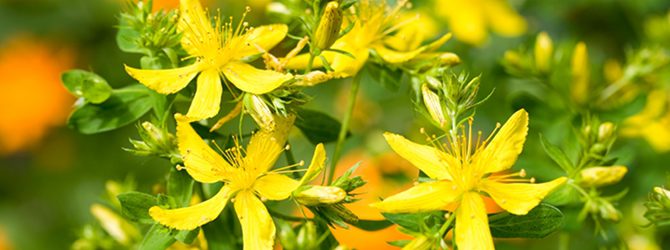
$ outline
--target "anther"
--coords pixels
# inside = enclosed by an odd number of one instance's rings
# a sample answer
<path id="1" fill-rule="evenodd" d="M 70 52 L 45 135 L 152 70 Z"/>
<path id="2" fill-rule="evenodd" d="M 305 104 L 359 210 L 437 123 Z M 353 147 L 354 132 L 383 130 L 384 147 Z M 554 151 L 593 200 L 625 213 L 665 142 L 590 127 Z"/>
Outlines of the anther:
<path id="1" fill-rule="evenodd" d="M 520 173 L 519 171 L 519 176 L 521 177 L 525 177 L 526 176 L 526 172 L 525 169 L 521 169 Z"/>

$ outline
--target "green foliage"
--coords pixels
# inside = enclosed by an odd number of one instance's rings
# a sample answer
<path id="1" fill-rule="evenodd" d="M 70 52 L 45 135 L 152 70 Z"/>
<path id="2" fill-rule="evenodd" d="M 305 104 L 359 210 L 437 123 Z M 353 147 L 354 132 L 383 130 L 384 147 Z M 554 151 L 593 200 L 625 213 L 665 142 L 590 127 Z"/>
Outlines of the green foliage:
<path id="1" fill-rule="evenodd" d="M 112 93 L 112 89 L 105 79 L 94 73 L 76 69 L 67 71 L 62 74 L 62 80 L 63 84 L 69 92 L 78 97 L 84 98 L 85 101 L 95 104 L 100 104 L 109 98 Z"/>
<path id="2" fill-rule="evenodd" d="M 557 208 L 547 204 L 541 203 L 525 215 L 519 216 L 506 213 L 492 216 L 489 219 L 489 223 L 492 235 L 499 238 L 543 238 L 562 228 L 564 218 L 563 213 Z"/>
<path id="3" fill-rule="evenodd" d="M 314 144 L 323 143 L 327 143 L 337 141 L 338 134 L 341 127 L 341 123 L 334 118 L 322 112 L 318 111 L 300 108 L 296 110 L 296 115 L 295 126 L 298 127 L 309 141 Z"/>
<path id="4" fill-rule="evenodd" d="M 142 223 L 151 224 L 155 222 L 150 216 L 148 212 L 150 207 L 159 205 L 158 201 L 156 197 L 148 194 L 133 191 L 121 194 L 117 197 L 121 204 L 121 210 L 123 215 L 132 220 Z"/>

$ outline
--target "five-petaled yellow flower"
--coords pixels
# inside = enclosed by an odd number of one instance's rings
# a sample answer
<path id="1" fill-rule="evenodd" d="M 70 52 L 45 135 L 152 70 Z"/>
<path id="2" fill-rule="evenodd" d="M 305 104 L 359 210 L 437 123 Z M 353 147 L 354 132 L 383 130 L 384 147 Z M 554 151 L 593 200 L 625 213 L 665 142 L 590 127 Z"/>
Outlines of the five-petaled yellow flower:
<path id="1" fill-rule="evenodd" d="M 526 174 L 523 170 L 518 173 L 505 173 L 515 162 L 523 147 L 528 129 L 528 113 L 524 110 L 519 110 L 505 123 L 493 139 L 472 141 L 470 129 L 468 136 L 462 135 L 452 141 L 450 147 L 442 149 L 414 143 L 399 135 L 389 133 L 385 134 L 386 139 L 394 151 L 427 174 L 434 181 L 421 183 L 407 190 L 372 205 L 385 212 L 396 213 L 408 213 L 441 210 L 454 211 L 456 218 L 455 231 L 456 243 L 459 249 L 494 249 L 492 237 L 489 228 L 485 200 L 491 198 L 503 209 L 513 214 L 524 215 L 537 205 L 551 191 L 566 181 L 564 176 L 547 183 L 535 184 L 523 178 Z"/>
<path id="2" fill-rule="evenodd" d="M 450 29 L 458 40 L 475 45 L 481 45 L 487 40 L 489 27 L 496 33 L 504 36 L 508 36 L 512 37 L 521 35 L 526 32 L 527 26 L 525 19 L 516 12 L 507 2 L 507 0 L 435 0 L 435 7 L 437 14 L 445 19 L 449 24 Z"/>
<path id="3" fill-rule="evenodd" d="M 215 27 L 212 26 L 209 16 L 202 8 L 198 0 L 180 0 L 180 18 L 178 26 L 182 35 L 181 42 L 182 46 L 188 53 L 190 58 L 195 58 L 195 63 L 187 66 L 173 69 L 151 70 L 136 69 L 126 66 L 128 74 L 146 86 L 162 94 L 171 94 L 183 89 L 198 73 L 196 93 L 186 116 L 193 120 L 199 120 L 215 116 L 219 110 L 222 92 L 221 75 L 224 75 L 229 82 L 242 91 L 254 94 L 262 94 L 270 92 L 278 87 L 284 82 L 292 78 L 291 74 L 283 74 L 275 71 L 258 69 L 244 62 L 243 58 L 271 49 L 285 37 L 288 29 L 285 24 L 278 24 L 249 28 L 245 22 L 241 21 L 237 26 L 233 26 L 232 22 L 222 24 L 219 16 L 215 17 Z"/>
<path id="4" fill-rule="evenodd" d="M 332 45 L 331 49 L 345 51 L 351 55 L 330 51 L 321 53 L 334 71 L 334 77 L 341 78 L 355 76 L 368 59 L 371 50 L 375 51 L 387 64 L 399 64 L 404 63 L 424 53 L 433 52 L 450 39 L 451 34 L 445 34 L 433 42 L 426 45 L 420 45 L 423 40 L 416 40 L 417 36 L 412 36 L 410 31 L 402 27 L 413 25 L 417 18 L 400 20 L 400 11 L 406 4 L 408 0 L 400 0 L 395 7 L 389 9 L 385 1 L 377 2 L 373 0 L 362 0 L 355 6 L 356 18 L 353 28 Z M 287 69 L 306 69 L 309 59 L 309 54 L 303 54 L 290 59 L 286 65 Z M 314 67 L 323 67 L 323 61 L 318 59 L 314 61 Z M 416 30 L 421 28 L 415 25 Z"/>
<path id="5" fill-rule="evenodd" d="M 200 183 L 208 183 L 222 182 L 225 184 L 216 195 L 203 202 L 186 208 L 166 209 L 156 206 L 150 208 L 149 212 L 152 218 L 161 224 L 181 230 L 189 230 L 194 229 L 215 219 L 225 207 L 228 201 L 233 202 L 236 213 L 242 227 L 244 249 L 272 249 L 275 235 L 275 226 L 271 217 L 261 199 L 274 200 L 283 200 L 289 197 L 294 190 L 317 175 L 325 162 L 325 151 L 322 144 L 317 145 L 311 164 L 302 180 L 298 181 L 281 174 L 283 167 L 270 171 L 277 159 L 284 150 L 288 132 L 292 125 L 294 117 L 275 117 L 276 125 L 274 130 L 261 130 L 252 136 L 245 151 L 241 146 L 236 146 L 225 151 L 223 157 L 210 148 L 197 134 L 184 116 L 177 114 L 177 136 L 179 150 L 183 157 L 184 167 L 190 176 Z"/>

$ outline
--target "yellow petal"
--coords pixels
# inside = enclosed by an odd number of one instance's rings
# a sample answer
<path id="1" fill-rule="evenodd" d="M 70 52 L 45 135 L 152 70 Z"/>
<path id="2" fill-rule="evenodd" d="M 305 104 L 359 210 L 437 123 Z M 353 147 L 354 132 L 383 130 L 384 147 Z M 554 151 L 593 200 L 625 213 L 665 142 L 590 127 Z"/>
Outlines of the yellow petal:
<path id="1" fill-rule="evenodd" d="M 378 208 L 383 212 L 394 213 L 408 213 L 445 210 L 447 205 L 457 200 L 461 192 L 454 183 L 447 181 L 437 181 L 433 182 L 428 182 L 420 183 L 402 192 L 389 197 L 378 203 L 371 204 L 371 206 Z"/>
<path id="2" fill-rule="evenodd" d="M 450 28 L 457 40 L 476 45 L 479 45 L 485 42 L 488 37 L 486 19 L 480 5 L 475 1 L 451 0 L 442 0 L 440 1 L 436 1 L 437 14 L 443 17 L 448 21 Z"/>
<path id="3" fill-rule="evenodd" d="M 305 54 L 301 54 L 291 58 L 288 58 L 284 67 L 287 69 L 306 69 L 309 62 L 310 54 L 306 52 Z M 322 59 L 318 58 L 315 58 L 312 65 L 312 68 L 318 68 L 323 67 Z M 334 56 L 334 52 L 330 52 L 326 51 L 327 52 L 322 53 L 328 62 L 332 62 L 332 57 Z"/>
<path id="4" fill-rule="evenodd" d="M 200 120 L 212 117 L 218 114 L 220 106 L 222 91 L 222 86 L 219 74 L 216 70 L 208 70 L 203 72 L 198 76 L 197 83 L 197 88 L 190 107 L 186 116 L 193 121 Z"/>
<path id="5" fill-rule="evenodd" d="M 242 228 L 244 250 L 256 250 L 273 249 L 275 234 L 275 226 L 265 206 L 255 195 L 250 192 L 240 192 L 235 198 L 234 206 Z"/>
<path id="6" fill-rule="evenodd" d="M 306 172 L 303 176 L 300 182 L 300 185 L 303 185 L 311 181 L 319 175 L 322 171 L 325 165 L 326 157 L 326 152 L 323 144 L 319 143 L 315 148 L 312 159 L 308 168 Z"/>
<path id="7" fill-rule="evenodd" d="M 172 94 L 184 88 L 199 72 L 201 64 L 195 63 L 191 65 L 179 68 L 158 70 L 152 70 L 136 69 L 126 65 L 125 69 L 128 74 L 142 84 L 155 91 L 162 94 Z"/>
<path id="8" fill-rule="evenodd" d="M 252 136 L 248 144 L 246 152 L 247 154 L 244 160 L 250 170 L 260 174 L 273 167 L 277 159 L 284 149 L 288 134 L 293 124 L 295 117 L 291 115 L 288 117 L 275 116 L 275 127 L 273 130 L 261 129 Z"/>
<path id="9" fill-rule="evenodd" d="M 464 249 L 493 250 L 494 248 L 493 242 L 488 223 L 488 219 L 483 201 L 479 194 L 472 192 L 463 193 L 461 203 L 456 212 L 456 221 L 455 230 L 456 244 L 459 249 Z"/>
<path id="10" fill-rule="evenodd" d="M 483 0 L 481 6 L 485 12 L 489 23 L 494 32 L 504 36 L 518 36 L 526 32 L 527 28 L 527 24 L 524 18 L 517 13 L 507 2 L 507 0 Z"/>
<path id="11" fill-rule="evenodd" d="M 368 48 L 357 48 L 353 47 L 348 49 L 341 49 L 348 52 L 352 55 L 349 55 L 328 51 L 328 54 L 333 53 L 332 57 L 331 66 L 333 70 L 337 75 L 338 78 L 351 77 L 357 74 L 363 66 L 369 57 L 369 53 Z M 333 47 L 339 49 L 337 42 Z M 327 59 L 330 55 L 326 57 Z M 353 58 L 351 57 L 353 54 Z"/>
<path id="12" fill-rule="evenodd" d="M 226 205 L 232 193 L 231 189 L 226 186 L 224 186 L 215 196 L 201 203 L 189 207 L 174 209 L 166 209 L 156 206 L 150 208 L 149 213 L 153 219 L 163 225 L 180 230 L 192 230 L 213 220 L 216 219 Z"/>
<path id="13" fill-rule="evenodd" d="M 563 184 L 568 179 L 563 176 L 552 181 L 538 184 L 522 183 L 505 183 L 489 180 L 484 180 L 482 184 L 482 190 L 490 195 L 498 205 L 512 214 L 521 215 L 525 215 L 532 209 L 548 194 L 556 188 Z"/>
<path id="14" fill-rule="evenodd" d="M 189 119 L 179 114 L 175 116 L 177 123 L 177 127 L 176 132 L 179 150 L 183 160 L 186 170 L 196 181 L 204 183 L 211 183 L 223 180 L 233 169 L 222 157 L 206 144 L 194 130 L 189 123 Z"/>
<path id="15" fill-rule="evenodd" d="M 270 200 L 283 200 L 289 197 L 294 190 L 299 187 L 299 182 L 285 175 L 273 173 L 269 173 L 257 179 L 254 185 L 254 190 L 262 197 L 266 198 Z"/>
<path id="16" fill-rule="evenodd" d="M 451 180 L 452 178 L 447 168 L 458 169 L 458 162 L 453 157 L 434 148 L 429 146 L 417 144 L 408 140 L 402 136 L 387 132 L 383 134 L 387 142 L 396 153 L 411 163 L 429 176 L 430 178 L 440 180 L 444 179 Z"/>
<path id="17" fill-rule="evenodd" d="M 180 0 L 180 19 L 178 24 L 178 28 L 182 35 L 181 42 L 182 46 L 190 55 L 197 56 L 205 56 L 209 50 L 219 47 L 220 43 L 220 33 L 215 31 L 207 14 L 202 7 L 199 0 Z"/>
<path id="18" fill-rule="evenodd" d="M 423 52 L 425 49 L 425 47 L 420 47 L 414 50 L 406 51 L 398 51 L 391 49 L 387 48 L 382 44 L 377 44 L 372 47 L 383 60 L 388 63 L 395 64 L 403 63 L 412 59 Z"/>
<path id="19" fill-rule="evenodd" d="M 292 74 L 285 74 L 270 70 L 262 70 L 245 63 L 233 61 L 224 66 L 223 71 L 227 79 L 238 88 L 243 91 L 254 94 L 264 94 L 273 91 L 286 81 L 292 79 Z"/>
<path id="20" fill-rule="evenodd" d="M 269 51 L 281 41 L 283 40 L 286 35 L 288 31 L 288 27 L 284 24 L 273 24 L 271 25 L 267 25 L 255 27 L 250 31 L 241 38 L 243 38 L 241 48 L 236 52 L 238 57 L 239 58 L 261 53 L 257 47 L 257 46 L 266 51 Z"/>
<path id="21" fill-rule="evenodd" d="M 480 173 L 490 173 L 502 171 L 508 169 L 513 166 L 522 150 L 528 131 L 528 113 L 523 109 L 516 112 L 510 117 L 483 151 L 474 159 L 476 170 Z"/>

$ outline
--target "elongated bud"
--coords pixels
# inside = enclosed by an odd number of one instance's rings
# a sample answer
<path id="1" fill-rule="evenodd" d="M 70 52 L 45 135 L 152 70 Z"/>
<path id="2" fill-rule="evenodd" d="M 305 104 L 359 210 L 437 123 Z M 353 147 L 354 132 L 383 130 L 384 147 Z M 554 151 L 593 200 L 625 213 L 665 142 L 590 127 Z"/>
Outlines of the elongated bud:
<path id="1" fill-rule="evenodd" d="M 133 241 L 140 238 L 140 232 L 132 225 L 127 221 L 117 214 L 110 209 L 102 205 L 98 204 L 94 204 L 90 206 L 90 211 L 93 215 L 99 222 L 103 229 L 115 240 L 121 244 L 125 246 L 129 246 Z"/>
<path id="2" fill-rule="evenodd" d="M 442 106 L 441 104 L 440 97 L 429 88 L 426 84 L 422 84 L 422 93 L 424 104 L 432 119 L 436 122 L 442 127 L 448 123 L 443 112 Z"/>
<path id="3" fill-rule="evenodd" d="M 245 99 L 245 105 L 249 113 L 255 121 L 262 129 L 266 129 L 270 130 L 274 129 L 275 125 L 274 118 L 270 109 L 265 102 L 260 96 L 252 95 L 247 95 Z"/>
<path id="4" fill-rule="evenodd" d="M 294 83 L 294 85 L 299 86 L 313 86 L 326 81 L 332 78 L 334 76 L 333 75 L 317 70 L 308 73 L 302 76 L 302 78 L 298 81 Z"/>
<path id="5" fill-rule="evenodd" d="M 332 204 L 340 202 L 346 198 L 346 192 L 341 188 L 334 186 L 305 186 L 294 193 L 294 196 L 298 202 L 304 205 L 309 206 L 313 206 L 327 204 Z"/>
<path id="6" fill-rule="evenodd" d="M 331 1 L 326 5 L 325 9 L 314 34 L 314 45 L 321 50 L 329 48 L 338 38 L 342 22 L 342 12 L 339 8 L 339 3 L 336 1 Z"/>
<path id="7" fill-rule="evenodd" d="M 614 124 L 610 122 L 604 122 L 606 123 L 602 123 L 599 127 L 598 134 L 598 141 L 601 142 L 607 142 L 612 136 L 614 134 L 615 128 Z"/>
<path id="8" fill-rule="evenodd" d="M 551 63 L 553 52 L 553 42 L 549 36 L 546 32 L 542 32 L 537 35 L 534 51 L 535 57 L 535 62 L 537 69 L 541 72 L 545 73 L 549 71 L 551 67 Z"/>
<path id="9" fill-rule="evenodd" d="M 590 74 L 588 54 L 586 44 L 580 41 L 575 48 L 573 53 L 572 60 L 572 84 L 570 89 L 571 93 L 572 99 L 579 104 L 584 104 L 587 100 L 588 95 Z"/>
<path id="10" fill-rule="evenodd" d="M 441 53 L 438 57 L 438 59 L 441 65 L 456 65 L 461 63 L 460 57 L 457 54 L 449 52 L 444 52 L 446 53 Z"/>
<path id="11" fill-rule="evenodd" d="M 401 249 L 406 250 L 427 250 L 432 249 L 432 248 L 435 244 L 435 242 L 431 241 L 428 237 L 424 235 L 421 235 L 412 240 L 406 245 Z"/>
<path id="12" fill-rule="evenodd" d="M 604 167 L 598 166 L 584 169 L 580 173 L 581 178 L 580 185 L 587 187 L 597 187 L 604 186 L 616 183 L 620 181 L 627 172 L 627 168 L 624 166 L 618 166 Z"/>

